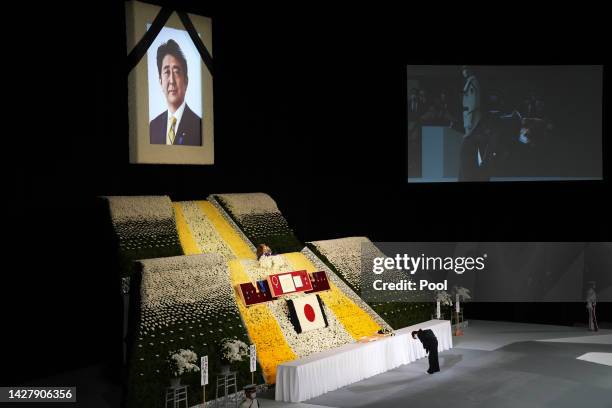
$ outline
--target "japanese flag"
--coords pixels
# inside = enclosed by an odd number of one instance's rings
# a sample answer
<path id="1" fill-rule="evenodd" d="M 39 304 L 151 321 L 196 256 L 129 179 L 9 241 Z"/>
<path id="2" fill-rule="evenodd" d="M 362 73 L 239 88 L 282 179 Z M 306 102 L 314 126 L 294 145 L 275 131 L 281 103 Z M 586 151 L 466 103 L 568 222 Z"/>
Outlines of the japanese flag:
<path id="1" fill-rule="evenodd" d="M 288 304 L 291 318 L 297 332 L 297 333 L 301 333 L 320 328 L 328 327 L 327 319 L 322 308 L 322 302 L 317 294 L 311 294 L 288 300 Z"/>

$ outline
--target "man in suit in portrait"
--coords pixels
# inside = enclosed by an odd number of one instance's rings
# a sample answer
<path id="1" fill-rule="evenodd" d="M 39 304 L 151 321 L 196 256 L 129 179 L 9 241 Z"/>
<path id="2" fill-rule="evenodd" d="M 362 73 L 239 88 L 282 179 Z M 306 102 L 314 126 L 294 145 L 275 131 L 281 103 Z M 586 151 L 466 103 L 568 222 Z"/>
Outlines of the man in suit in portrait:
<path id="1" fill-rule="evenodd" d="M 167 102 L 167 109 L 150 122 L 150 144 L 201 146 L 201 118 L 189 108 L 185 101 L 185 97 L 188 84 L 188 73 L 187 62 L 183 53 L 179 46 L 174 40 L 170 39 L 159 47 L 157 51 L 157 63 L 160 85 Z"/>
<path id="2" fill-rule="evenodd" d="M 481 111 L 481 88 L 477 77 L 469 66 L 462 66 L 462 73 L 465 79 L 465 83 L 463 89 L 463 123 L 465 131 L 460 148 L 460 160 L 458 181 L 489 181 L 490 164 L 491 160 L 497 154 L 493 151 L 493 146 L 491 142 L 493 138 L 490 123 L 486 123 L 484 116 Z"/>
<path id="3" fill-rule="evenodd" d="M 414 340 L 418 337 L 429 356 L 429 368 L 426 373 L 432 374 L 440 371 L 438 356 L 438 344 L 437 339 L 435 335 L 432 330 L 428 329 L 424 330 L 419 329 L 418 331 L 414 331 L 411 333 Z"/>

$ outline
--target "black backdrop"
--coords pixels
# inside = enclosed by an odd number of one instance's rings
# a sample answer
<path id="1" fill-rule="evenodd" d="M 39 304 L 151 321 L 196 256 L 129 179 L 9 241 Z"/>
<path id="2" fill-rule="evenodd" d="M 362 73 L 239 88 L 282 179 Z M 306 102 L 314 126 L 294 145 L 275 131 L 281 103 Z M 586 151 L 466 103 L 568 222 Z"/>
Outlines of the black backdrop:
<path id="1" fill-rule="evenodd" d="M 599 182 L 413 185 L 406 184 L 406 63 L 460 64 L 466 63 L 603 63 L 597 50 L 588 49 L 604 35 L 604 26 L 591 20 L 580 30 L 569 24 L 577 19 L 576 14 L 562 21 L 546 12 L 536 15 L 529 9 L 497 10 L 494 17 L 481 17 L 468 10 L 427 10 L 416 5 L 405 11 L 370 5 L 338 11 L 316 6 L 225 8 L 206 2 L 158 2 L 213 17 L 215 141 L 215 166 L 129 165 L 124 6 L 123 2 L 96 1 L 80 4 L 55 3 L 21 11 L 31 32 L 4 42 L 14 57 L 4 63 L 12 74 L 4 82 L 12 97 L 10 139 L 17 142 L 17 154 L 6 153 L 16 193 L 8 195 L 7 228 L 9 264 L 2 287 L 2 309 L 6 323 L 1 383 L 7 384 L 118 356 L 119 300 L 110 271 L 106 269 L 108 254 L 94 200 L 97 195 L 169 194 L 173 200 L 204 199 L 209 193 L 264 191 L 272 195 L 300 238 L 306 241 L 362 234 L 379 241 L 591 241 L 610 240 L 609 158 L 610 143 L 605 140 L 604 170 L 607 180 Z M 569 324 L 583 317 L 584 305 L 560 305 L 555 311 L 546 305 L 500 305 L 472 310 L 474 317 Z M 518 205 L 526 205 L 527 211 L 516 211 Z"/>

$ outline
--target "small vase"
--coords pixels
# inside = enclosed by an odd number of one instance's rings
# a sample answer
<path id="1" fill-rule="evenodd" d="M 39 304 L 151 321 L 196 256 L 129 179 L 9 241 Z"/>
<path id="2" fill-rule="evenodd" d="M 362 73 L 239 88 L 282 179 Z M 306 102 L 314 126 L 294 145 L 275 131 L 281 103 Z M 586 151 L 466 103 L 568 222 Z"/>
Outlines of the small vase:
<path id="1" fill-rule="evenodd" d="M 180 387 L 180 377 L 174 377 L 170 379 L 170 387 L 172 388 L 176 388 Z"/>

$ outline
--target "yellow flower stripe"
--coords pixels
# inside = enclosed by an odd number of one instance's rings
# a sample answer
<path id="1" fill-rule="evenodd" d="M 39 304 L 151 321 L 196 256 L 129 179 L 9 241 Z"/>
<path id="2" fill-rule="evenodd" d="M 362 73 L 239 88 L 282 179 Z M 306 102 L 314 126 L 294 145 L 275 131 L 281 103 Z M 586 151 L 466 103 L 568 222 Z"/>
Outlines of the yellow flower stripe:
<path id="1" fill-rule="evenodd" d="M 261 365 L 266 383 L 270 384 L 274 384 L 276 379 L 276 369 L 278 365 L 284 362 L 293 360 L 297 358 L 287 343 L 281 330 L 271 311 L 265 304 L 253 306 L 246 308 L 239 299 L 236 303 L 239 309 L 251 340 L 256 344 L 258 358 Z M 239 283 L 243 283 L 250 280 L 240 260 L 231 260 L 228 263 L 232 285 L 235 288 Z"/>
<path id="2" fill-rule="evenodd" d="M 213 226 L 223 241 L 237 258 L 256 259 L 256 255 L 213 205 L 206 201 L 195 201 L 198 207 Z M 203 252 L 197 243 L 188 224 L 180 202 L 173 202 L 179 239 L 185 255 L 200 254 Z"/>
<path id="3" fill-rule="evenodd" d="M 236 233 L 232 227 L 212 204 L 207 201 L 197 201 L 197 204 L 201 210 L 206 216 L 223 240 L 230 248 L 236 257 L 240 259 L 256 259 L 256 255 L 240 236 Z"/>
<path id="4" fill-rule="evenodd" d="M 201 254 L 202 252 L 195 240 L 193 236 L 191 231 L 188 226 L 181 206 L 179 202 L 173 202 L 177 228 L 180 242 L 185 255 Z"/>
<path id="5" fill-rule="evenodd" d="M 356 341 L 365 336 L 370 336 L 376 333 L 381 327 L 373 320 L 371 316 L 364 311 L 351 300 L 330 281 L 330 291 L 318 293 L 326 306 L 330 308 L 347 331 Z M 302 253 L 287 253 L 282 256 L 292 265 L 294 270 L 305 270 L 309 273 L 319 271 Z"/>

